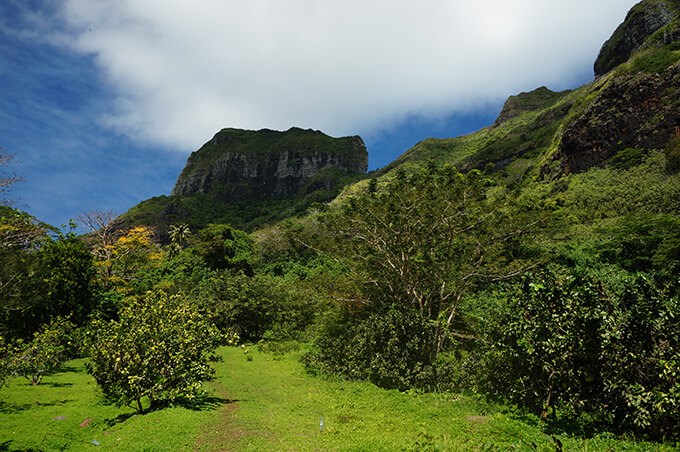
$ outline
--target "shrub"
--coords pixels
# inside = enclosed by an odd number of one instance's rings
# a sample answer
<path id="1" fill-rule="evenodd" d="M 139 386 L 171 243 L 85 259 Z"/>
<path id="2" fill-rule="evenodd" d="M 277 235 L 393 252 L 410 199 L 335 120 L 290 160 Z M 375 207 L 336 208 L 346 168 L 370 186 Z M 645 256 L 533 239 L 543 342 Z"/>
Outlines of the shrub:
<path id="1" fill-rule="evenodd" d="M 413 387 L 427 388 L 437 383 L 436 372 L 431 345 L 434 340 L 436 327 L 414 310 L 397 306 L 393 306 L 384 313 L 376 313 L 363 320 L 357 320 L 349 313 L 338 313 L 328 318 L 314 344 L 314 349 L 303 358 L 308 369 L 337 374 L 352 379 L 368 380 L 381 387 L 404 390 Z"/>
<path id="2" fill-rule="evenodd" d="M 564 414 L 577 416 L 584 415 L 619 430 L 632 430 L 671 440 L 679 439 L 677 428 L 680 416 L 680 323 L 678 299 L 661 292 L 648 278 L 641 275 L 624 281 L 624 289 L 616 292 L 609 288 L 610 283 L 574 273 L 563 275 L 548 272 L 526 278 L 517 297 L 510 301 L 505 316 L 491 329 L 496 331 L 486 367 L 488 389 L 499 397 L 508 398 L 546 416 L 550 408 L 561 407 Z"/>
<path id="3" fill-rule="evenodd" d="M 91 359 L 87 366 L 107 399 L 117 404 L 134 406 L 139 412 L 143 411 L 142 399 L 147 398 L 149 402 L 148 410 L 156 408 L 160 402 L 191 402 L 200 392 L 201 382 L 210 379 L 214 373 L 208 362 L 215 358 L 214 351 L 221 340 L 217 330 L 206 321 L 196 305 L 188 302 L 178 295 L 170 296 L 162 292 L 148 292 L 144 297 L 134 298 L 121 310 L 118 321 L 96 321 L 89 332 Z"/>
<path id="4" fill-rule="evenodd" d="M 70 357 L 69 351 L 71 344 L 69 340 L 74 327 L 69 321 L 58 317 L 34 334 L 33 340 L 24 346 L 21 340 L 17 344 L 17 351 L 10 363 L 13 373 L 24 377 L 34 385 L 38 385 L 46 374 L 60 366 L 64 361 Z"/>

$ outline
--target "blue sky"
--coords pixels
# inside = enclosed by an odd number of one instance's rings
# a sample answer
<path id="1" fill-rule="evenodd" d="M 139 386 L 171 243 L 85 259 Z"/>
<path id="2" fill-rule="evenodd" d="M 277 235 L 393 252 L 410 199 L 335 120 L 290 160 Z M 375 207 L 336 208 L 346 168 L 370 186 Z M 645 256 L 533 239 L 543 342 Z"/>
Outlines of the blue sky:
<path id="1" fill-rule="evenodd" d="M 292 126 L 317 129 L 335 136 L 360 134 L 368 146 L 370 170 L 384 166 L 423 138 L 458 136 L 492 124 L 507 96 L 545 85 L 554 90 L 573 88 L 589 81 L 597 51 L 635 1 L 621 0 L 583 1 L 519 0 L 515 2 L 439 0 L 408 2 L 401 0 L 354 0 L 319 2 L 308 0 L 201 1 L 105 0 L 3 0 L 0 5 L 0 146 L 22 162 L 10 169 L 27 179 L 12 192 L 21 207 L 42 220 L 58 226 L 82 212 L 97 209 L 122 213 L 143 199 L 169 193 L 189 154 L 223 127 L 287 129 Z"/>

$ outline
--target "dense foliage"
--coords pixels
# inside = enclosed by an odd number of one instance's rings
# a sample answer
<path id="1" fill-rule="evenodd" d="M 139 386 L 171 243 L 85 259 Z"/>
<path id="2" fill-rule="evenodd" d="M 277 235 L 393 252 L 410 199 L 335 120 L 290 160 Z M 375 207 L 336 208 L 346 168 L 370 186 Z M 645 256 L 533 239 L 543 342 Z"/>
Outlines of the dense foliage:
<path id="1" fill-rule="evenodd" d="M 220 340 L 220 335 L 195 306 L 179 296 L 169 296 L 163 292 L 149 293 L 142 297 L 134 297 L 128 300 L 117 321 L 96 321 L 92 326 L 89 333 L 90 344 L 88 370 L 93 376 L 108 399 L 122 405 L 131 405 L 143 412 L 143 399 L 148 400 L 148 408 L 155 408 L 160 402 L 191 401 L 199 395 L 202 381 L 210 379 L 213 373 L 209 363 Z"/>
<path id="2" fill-rule="evenodd" d="M 447 389 L 470 390 L 517 407 L 554 427 L 567 425 L 585 434 L 604 430 L 680 442 L 680 138 L 676 136 L 652 149 L 622 141 L 604 156 L 576 156 L 600 165 L 576 174 L 560 160 L 560 141 L 583 111 L 598 112 L 595 100 L 616 77 L 652 79 L 639 72 L 661 72 L 680 58 L 677 41 L 668 46 L 645 48 L 617 70 L 582 88 L 557 94 L 543 88 L 511 99 L 496 124 L 477 133 L 453 139 L 425 139 L 382 172 L 339 193 L 346 184 L 366 177 L 327 167 L 285 199 L 231 200 L 232 186 L 214 186 L 209 193 L 153 198 L 132 209 L 122 220 L 105 211 L 82 215 L 88 235 L 60 234 L 20 210 L 0 205 L 0 385 L 21 374 L 34 384 L 69 357 L 79 353 L 89 355 L 88 369 L 109 401 L 133 406 L 141 412 L 176 403 L 196 401 L 203 381 L 211 379 L 210 361 L 218 344 L 258 343 L 262 350 L 284 350 L 283 341 L 307 341 L 310 350 L 302 357 L 309 371 L 368 381 L 385 388 L 430 390 Z M 268 146 L 277 133 L 265 133 L 243 152 L 252 156 Z M 311 154 L 327 140 L 317 133 L 294 130 L 290 136 L 306 135 Z M 671 132 L 660 113 L 647 119 L 644 130 Z M 222 149 L 215 148 L 193 163 L 203 170 Z M 239 141 L 251 133 L 225 130 L 222 136 Z M 425 158 L 458 164 L 463 173 Z M 669 95 L 663 102 L 671 113 L 677 99 Z M 601 59 L 612 62 L 611 46 L 605 46 Z M 156 222 L 160 229 L 129 225 Z M 657 98 L 641 100 L 650 111 Z M 260 229 L 250 234 L 237 228 Z M 292 150 L 300 143 L 284 142 Z"/>
<path id="3" fill-rule="evenodd" d="M 427 383 L 420 375 L 436 364 L 440 354 L 455 339 L 468 336 L 461 314 L 464 298 L 480 284 L 509 279 L 521 273 L 533 251 L 525 240 L 529 232 L 536 232 L 541 222 L 541 212 L 534 211 L 531 219 L 523 212 L 510 210 L 506 204 L 488 201 L 487 189 L 493 183 L 476 170 L 463 175 L 451 167 L 431 165 L 428 169 L 401 176 L 379 188 L 371 187 L 366 195 L 353 198 L 343 209 L 330 212 L 321 219 L 327 235 L 326 246 L 334 256 L 347 262 L 358 290 L 351 299 L 346 300 L 338 315 L 343 319 L 332 319 L 317 341 L 317 349 L 310 357 L 310 362 L 350 376 L 369 375 L 372 381 L 390 387 L 404 388 L 417 383 Z"/>
<path id="4" fill-rule="evenodd" d="M 587 415 L 600 424 L 621 429 L 646 431 L 677 440 L 678 411 L 680 390 L 678 351 L 680 347 L 680 323 L 677 279 L 671 287 L 658 288 L 650 278 L 641 275 L 626 277 L 616 282 L 574 272 L 563 274 L 545 272 L 526 277 L 518 290 L 518 294 L 509 300 L 503 314 L 490 328 L 490 335 L 493 339 L 484 375 L 491 390 L 501 398 L 509 398 L 546 416 L 549 409 L 558 407 L 577 416 Z"/>

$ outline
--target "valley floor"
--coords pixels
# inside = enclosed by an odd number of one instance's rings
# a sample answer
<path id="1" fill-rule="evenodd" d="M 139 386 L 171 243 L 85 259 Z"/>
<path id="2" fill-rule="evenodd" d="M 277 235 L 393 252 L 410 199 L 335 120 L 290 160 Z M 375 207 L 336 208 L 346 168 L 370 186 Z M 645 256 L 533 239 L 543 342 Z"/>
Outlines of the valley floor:
<path id="1" fill-rule="evenodd" d="M 299 361 L 300 351 L 284 354 L 264 353 L 255 346 L 248 348 L 230 347 L 219 350 L 224 362 L 216 363 L 217 379 L 210 384 L 210 395 L 195 409 L 171 408 L 136 416 L 133 410 L 105 405 L 100 402 L 94 382 L 85 372 L 83 360 L 75 360 L 36 387 L 18 379 L 11 381 L 11 387 L 0 389 L 0 450 L 102 450 L 267 451 L 332 451 L 554 450 L 560 441 L 566 450 L 608 451 L 677 450 L 672 446 L 623 440 L 607 434 L 581 438 L 553 432 L 534 417 L 517 415 L 475 397 L 449 393 L 425 394 L 382 390 L 368 383 L 337 381 L 307 374 Z"/>

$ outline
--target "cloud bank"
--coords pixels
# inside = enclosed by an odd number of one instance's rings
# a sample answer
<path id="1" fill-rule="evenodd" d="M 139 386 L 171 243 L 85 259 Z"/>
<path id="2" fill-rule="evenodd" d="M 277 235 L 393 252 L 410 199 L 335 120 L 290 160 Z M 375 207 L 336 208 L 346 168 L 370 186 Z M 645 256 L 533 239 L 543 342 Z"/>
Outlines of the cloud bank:
<path id="1" fill-rule="evenodd" d="M 222 127 L 287 129 L 291 126 L 320 129 L 333 135 L 345 135 L 385 127 L 410 115 L 434 116 L 465 111 L 541 85 L 563 88 L 590 68 L 599 49 L 636 0 L 424 0 L 200 0 L 64 0 L 59 11 L 60 30 L 52 38 L 76 51 L 92 56 L 114 97 L 112 108 L 99 119 L 101 123 L 139 141 L 183 152 L 196 148 Z"/>

